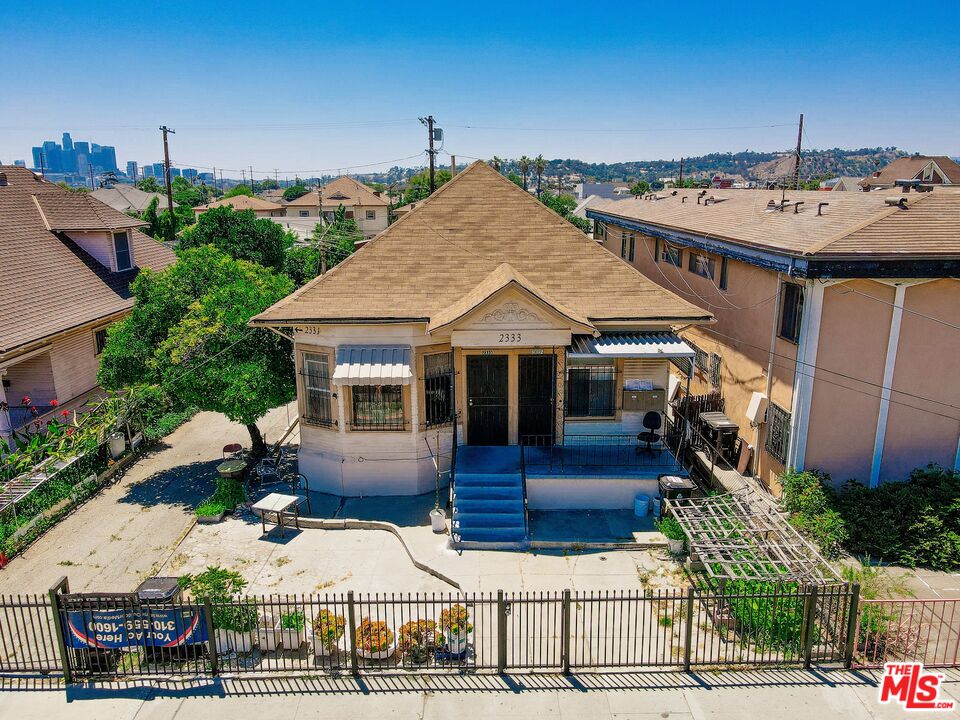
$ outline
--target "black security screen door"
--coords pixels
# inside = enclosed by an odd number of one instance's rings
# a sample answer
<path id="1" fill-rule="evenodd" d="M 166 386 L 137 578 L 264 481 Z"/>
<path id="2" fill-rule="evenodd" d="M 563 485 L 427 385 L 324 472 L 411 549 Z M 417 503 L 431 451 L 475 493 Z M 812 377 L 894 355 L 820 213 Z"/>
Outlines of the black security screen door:
<path id="1" fill-rule="evenodd" d="M 474 445 L 506 445 L 508 441 L 508 357 L 502 356 L 467 356 L 467 367 L 468 443 Z"/>
<path id="2" fill-rule="evenodd" d="M 554 416 L 554 355 L 549 355 L 519 356 L 519 416 L 518 420 L 520 443 L 528 445 L 552 445 L 555 425 Z"/>

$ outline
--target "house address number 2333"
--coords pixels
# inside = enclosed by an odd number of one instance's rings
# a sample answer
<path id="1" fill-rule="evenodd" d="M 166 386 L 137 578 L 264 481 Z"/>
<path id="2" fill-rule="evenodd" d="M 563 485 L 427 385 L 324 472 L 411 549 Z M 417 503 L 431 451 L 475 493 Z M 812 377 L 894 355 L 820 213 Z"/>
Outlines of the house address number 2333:
<path id="1" fill-rule="evenodd" d="M 502 344 L 518 343 L 522 342 L 522 338 L 521 333 L 517 332 L 499 332 L 499 338 L 498 342 Z"/>

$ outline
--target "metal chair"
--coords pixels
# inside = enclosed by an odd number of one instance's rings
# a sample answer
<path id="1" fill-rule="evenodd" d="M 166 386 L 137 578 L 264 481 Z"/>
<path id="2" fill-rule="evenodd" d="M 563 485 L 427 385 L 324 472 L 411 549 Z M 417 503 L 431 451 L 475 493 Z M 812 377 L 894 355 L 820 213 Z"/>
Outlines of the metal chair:
<path id="1" fill-rule="evenodd" d="M 222 456 L 224 460 L 229 459 L 242 459 L 243 449 L 242 444 L 236 443 L 226 444 L 222 449 Z"/>
<path id="2" fill-rule="evenodd" d="M 658 432 L 661 428 L 663 423 L 662 418 L 660 413 L 656 411 L 649 411 L 643 416 L 642 424 L 645 430 L 637 434 L 638 441 L 646 443 L 645 451 L 649 452 L 653 452 L 652 444 L 660 442 L 662 435 Z M 638 451 L 642 448 L 637 447 Z"/>
<path id="3" fill-rule="evenodd" d="M 311 505 L 309 495 L 309 489 L 307 477 L 300 472 L 287 474 L 283 478 L 283 482 L 290 484 L 291 491 L 291 495 L 299 495 L 302 487 L 303 497 L 305 499 L 308 513 L 312 513 Z"/>

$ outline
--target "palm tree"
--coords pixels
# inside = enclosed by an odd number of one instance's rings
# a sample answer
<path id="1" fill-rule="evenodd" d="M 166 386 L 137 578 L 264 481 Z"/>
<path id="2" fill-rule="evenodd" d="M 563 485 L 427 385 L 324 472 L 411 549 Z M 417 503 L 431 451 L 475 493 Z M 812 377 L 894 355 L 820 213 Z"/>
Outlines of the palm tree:
<path id="1" fill-rule="evenodd" d="M 527 191 L 527 178 L 530 168 L 532 162 L 530 158 L 525 155 L 522 155 L 517 162 L 521 173 L 523 184 L 523 189 Z"/>
<path id="2" fill-rule="evenodd" d="M 537 177 L 537 193 L 538 197 L 541 195 L 542 177 L 547 166 L 547 162 L 541 154 L 539 154 L 533 161 L 535 170 Z"/>
<path id="3" fill-rule="evenodd" d="M 490 162 L 490 164 L 500 173 L 503 162 L 501 157 L 494 155 Z"/>

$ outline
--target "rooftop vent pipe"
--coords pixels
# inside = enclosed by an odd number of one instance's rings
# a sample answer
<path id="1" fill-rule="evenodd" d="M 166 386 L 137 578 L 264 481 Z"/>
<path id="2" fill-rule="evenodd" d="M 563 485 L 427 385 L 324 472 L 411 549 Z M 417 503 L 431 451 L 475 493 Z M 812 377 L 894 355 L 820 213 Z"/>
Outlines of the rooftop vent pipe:
<path id="1" fill-rule="evenodd" d="M 794 208 L 794 214 L 798 214 L 800 205 L 804 204 L 806 202 L 804 201 L 799 201 L 795 203 Z"/>
<path id="2" fill-rule="evenodd" d="M 830 202 L 822 202 L 818 203 L 817 215 L 820 216 L 822 215 L 822 211 L 823 207 L 828 206 L 829 206 Z"/>
<path id="3" fill-rule="evenodd" d="M 688 196 L 685 195 L 681 197 L 681 203 L 684 204 Z"/>
<path id="4" fill-rule="evenodd" d="M 901 209 L 906 209 L 907 205 L 907 198 L 902 196 L 892 196 L 885 198 L 885 204 L 889 206 L 895 206 Z"/>

